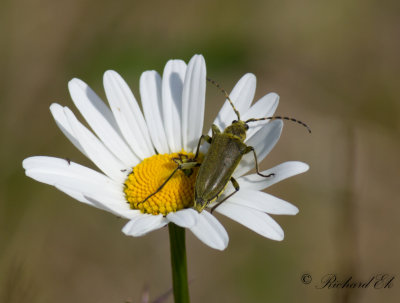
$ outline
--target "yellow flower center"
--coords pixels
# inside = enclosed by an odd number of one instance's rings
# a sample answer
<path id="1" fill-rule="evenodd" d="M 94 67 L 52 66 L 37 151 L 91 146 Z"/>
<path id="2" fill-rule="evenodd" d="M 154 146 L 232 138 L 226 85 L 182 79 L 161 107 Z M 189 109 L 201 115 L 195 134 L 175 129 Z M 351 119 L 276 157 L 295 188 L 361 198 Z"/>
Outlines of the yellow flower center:
<path id="1" fill-rule="evenodd" d="M 127 199 L 132 209 L 138 209 L 143 213 L 147 213 L 155 215 L 161 214 L 165 215 L 169 213 L 193 206 L 194 194 L 194 185 L 197 177 L 198 167 L 183 170 L 175 168 L 181 163 L 193 162 L 194 154 L 183 152 L 169 154 L 157 155 L 144 159 L 141 163 L 134 167 L 132 172 L 125 181 L 125 187 L 124 191 Z M 202 157 L 201 154 L 195 162 L 201 162 Z M 175 169 L 176 171 L 171 177 Z"/>

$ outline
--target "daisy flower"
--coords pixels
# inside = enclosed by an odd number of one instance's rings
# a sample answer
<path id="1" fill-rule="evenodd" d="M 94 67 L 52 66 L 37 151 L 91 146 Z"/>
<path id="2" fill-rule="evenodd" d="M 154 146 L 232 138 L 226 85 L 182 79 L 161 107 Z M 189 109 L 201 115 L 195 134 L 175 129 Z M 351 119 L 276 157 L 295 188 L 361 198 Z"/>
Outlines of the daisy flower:
<path id="1" fill-rule="evenodd" d="M 233 175 L 241 186 L 239 191 L 215 209 L 214 213 L 205 210 L 200 213 L 193 209 L 193 192 L 198 168 L 193 168 L 190 175 L 179 169 L 160 191 L 156 191 L 177 167 L 176 158 L 193 160 L 199 138 L 202 134 L 205 102 L 206 78 L 206 68 L 204 58 L 196 54 L 187 65 L 183 60 L 171 60 L 167 62 L 162 77 L 155 71 L 145 71 L 140 78 L 140 94 L 143 113 L 127 84 L 116 71 L 107 71 L 104 75 L 104 86 L 109 108 L 87 84 L 78 79 L 71 80 L 68 86 L 73 102 L 92 130 L 85 127 L 69 108 L 55 103 L 50 106 L 50 110 L 58 126 L 71 143 L 93 162 L 102 173 L 65 159 L 43 156 L 29 157 L 22 162 L 27 176 L 52 186 L 81 202 L 97 208 L 102 209 L 129 220 L 122 230 L 126 235 L 141 236 L 161 228 L 171 222 L 190 231 L 208 246 L 220 250 L 226 249 L 228 242 L 228 233 L 214 215 L 215 212 L 227 216 L 263 236 L 275 240 L 283 240 L 284 231 L 270 215 L 294 215 L 299 211 L 294 205 L 261 191 L 282 180 L 308 170 L 308 165 L 300 162 L 286 162 L 261 173 L 275 175 L 270 178 L 263 178 L 256 174 L 245 175 L 254 167 L 254 159 L 252 154 L 245 155 Z M 271 92 L 252 105 L 257 81 L 253 74 L 246 74 L 238 82 L 229 96 L 244 119 L 272 116 L 278 104 L 279 96 Z M 266 157 L 280 137 L 283 124 L 281 120 L 252 123 L 247 133 L 246 145 L 254 147 L 259 161 Z M 213 123 L 222 130 L 237 118 L 229 103 L 226 102 Z M 229 184 L 219 201 L 232 192 L 233 188 Z M 202 146 L 203 153 L 207 150 L 207 143 Z"/>

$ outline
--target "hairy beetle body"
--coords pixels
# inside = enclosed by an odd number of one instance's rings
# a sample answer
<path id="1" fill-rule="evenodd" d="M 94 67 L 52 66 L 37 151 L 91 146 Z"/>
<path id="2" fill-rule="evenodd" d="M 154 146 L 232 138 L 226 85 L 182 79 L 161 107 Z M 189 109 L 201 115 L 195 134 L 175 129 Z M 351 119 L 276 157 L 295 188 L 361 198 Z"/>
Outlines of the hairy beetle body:
<path id="1" fill-rule="evenodd" d="M 216 200 L 224 190 L 230 180 L 234 171 L 240 162 L 243 155 L 246 151 L 247 146 L 243 142 L 246 136 L 244 122 L 242 126 L 239 121 L 233 124 L 225 129 L 223 133 L 221 133 L 217 126 L 213 125 L 212 132 L 211 145 L 200 167 L 197 177 L 195 187 L 194 208 L 200 212 L 210 203 Z"/>

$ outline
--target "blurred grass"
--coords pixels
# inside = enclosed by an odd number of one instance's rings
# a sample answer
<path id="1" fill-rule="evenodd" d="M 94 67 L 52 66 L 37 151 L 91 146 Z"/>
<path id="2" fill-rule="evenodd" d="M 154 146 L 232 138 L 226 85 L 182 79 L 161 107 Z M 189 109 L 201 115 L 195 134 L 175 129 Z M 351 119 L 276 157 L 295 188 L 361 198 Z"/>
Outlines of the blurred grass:
<path id="1" fill-rule="evenodd" d="M 25 177 L 21 165 L 23 158 L 33 155 L 50 155 L 69 158 L 85 165 L 93 166 L 67 142 L 52 120 L 48 107 L 54 101 L 72 108 L 66 82 L 73 77 L 81 78 L 103 97 L 102 74 L 106 69 L 115 69 L 124 76 L 137 97 L 140 72 L 154 68 L 161 73 L 165 62 L 171 58 L 189 59 L 195 53 L 202 53 L 206 58 L 208 75 L 219 82 L 229 91 L 245 72 L 254 72 L 258 78 L 257 98 L 270 91 L 279 93 L 282 101 L 277 113 L 294 116 L 310 124 L 314 133 L 309 137 L 302 128 L 286 124 L 280 143 L 262 164 L 264 168 L 289 160 L 300 160 L 311 164 L 310 172 L 277 185 L 267 191 L 300 206 L 300 214 L 294 217 L 275 217 L 286 232 L 285 241 L 278 243 L 264 239 L 230 220 L 221 218 L 230 235 L 230 246 L 222 253 L 211 250 L 188 234 L 189 273 L 193 280 L 191 290 L 193 302 L 381 302 L 394 302 L 399 296 L 399 285 L 387 291 L 318 291 L 299 282 L 301 274 L 308 271 L 317 279 L 327 273 L 350 274 L 364 280 L 377 271 L 399 275 L 399 243 L 394 232 L 399 230 L 399 118 L 400 22 L 398 15 L 399 4 L 395 1 L 267 1 L 201 1 L 108 2 L 91 0 L 62 2 L 17 0 L 4 2 L 0 14 L 0 65 L 2 69 L 0 85 L 0 133 L 2 145 L 0 152 L 0 300 L 7 302 L 124 302 L 126 298 L 138 299 L 145 284 L 149 285 L 152 299 L 163 293 L 171 287 L 167 232 L 162 229 L 143 238 L 127 238 L 119 232 L 124 223 L 109 214 L 81 205 L 53 189 Z M 205 125 L 210 125 L 223 101 L 220 92 L 208 86 Z"/>

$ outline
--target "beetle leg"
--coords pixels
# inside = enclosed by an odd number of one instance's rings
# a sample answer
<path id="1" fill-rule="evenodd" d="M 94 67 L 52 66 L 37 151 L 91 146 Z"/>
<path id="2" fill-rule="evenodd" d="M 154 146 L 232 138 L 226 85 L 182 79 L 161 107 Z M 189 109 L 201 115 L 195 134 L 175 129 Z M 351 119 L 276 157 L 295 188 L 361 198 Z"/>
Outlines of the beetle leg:
<path id="1" fill-rule="evenodd" d="M 261 173 L 260 172 L 258 167 L 258 163 L 257 156 L 253 147 L 251 146 L 247 146 L 243 153 L 244 154 L 246 154 L 252 151 L 255 159 L 255 165 L 257 174 L 263 177 L 271 177 L 275 175 L 274 173 L 268 174 L 269 175 L 265 175 Z"/>
<path id="2" fill-rule="evenodd" d="M 147 197 L 142 201 L 138 204 L 141 204 L 145 202 L 150 198 L 157 193 L 162 190 L 162 189 L 166 184 L 173 176 L 178 170 L 188 170 L 198 166 L 202 163 L 194 162 L 178 163 L 179 159 L 173 159 L 178 165 L 166 180 L 160 185 L 158 189 Z"/>
<path id="3" fill-rule="evenodd" d="M 178 154 L 179 158 L 175 158 L 175 159 L 179 159 L 179 160 L 183 161 L 183 158 L 188 159 L 188 155 L 180 153 Z"/>
<path id="4" fill-rule="evenodd" d="M 207 135 L 202 135 L 199 140 L 198 143 L 195 156 L 194 159 L 195 161 L 197 158 L 199 153 L 199 149 L 201 144 L 201 140 L 205 139 L 204 140 L 211 145 L 212 139 L 213 138 Z M 217 125 L 213 124 L 212 127 L 212 136 L 217 135 L 215 134 L 220 134 L 221 132 Z"/>
<path id="5" fill-rule="evenodd" d="M 212 127 L 212 134 L 213 136 L 217 134 L 220 134 L 221 132 L 217 125 L 213 124 Z"/>
<path id="6" fill-rule="evenodd" d="M 217 203 L 216 205 L 211 208 L 211 213 L 222 203 L 239 191 L 240 187 L 238 182 L 232 177 L 231 176 L 230 180 L 232 184 L 234 187 L 235 191 L 230 194 L 222 200 Z"/>
<path id="7" fill-rule="evenodd" d="M 194 160 L 196 160 L 198 156 L 199 152 L 199 147 L 200 149 L 201 142 L 203 139 L 210 144 L 211 144 L 212 140 L 212 138 L 210 136 L 206 135 L 202 135 L 199 140 L 198 143 L 195 156 L 193 159 Z"/>

